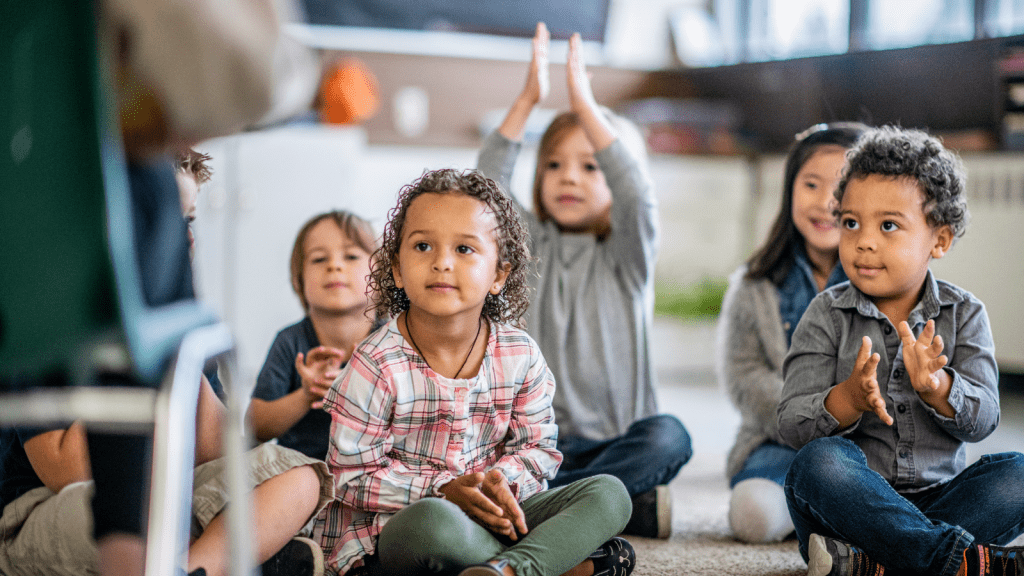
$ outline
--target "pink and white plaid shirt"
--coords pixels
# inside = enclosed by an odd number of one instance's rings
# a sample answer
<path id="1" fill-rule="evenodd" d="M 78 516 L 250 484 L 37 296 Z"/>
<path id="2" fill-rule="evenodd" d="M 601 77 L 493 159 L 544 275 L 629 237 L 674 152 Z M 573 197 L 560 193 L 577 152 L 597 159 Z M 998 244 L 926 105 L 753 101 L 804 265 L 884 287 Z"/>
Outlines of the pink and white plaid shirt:
<path id="1" fill-rule="evenodd" d="M 331 438 L 326 461 L 335 479 L 336 497 L 318 516 L 312 534 L 325 551 L 328 571 L 340 575 L 361 564 L 363 556 L 374 553 L 377 536 L 388 519 L 399 510 L 425 497 L 441 497 L 437 488 L 464 474 L 501 468 L 519 502 L 547 488 L 547 479 L 553 478 L 563 458 L 555 448 L 557 433 L 552 405 L 555 383 L 536 343 L 522 330 L 491 322 L 487 348 L 479 373 L 471 379 L 450 379 L 434 373 L 400 333 L 394 319 L 358 346 L 349 362 L 325 397 L 324 408 L 332 417 Z"/>

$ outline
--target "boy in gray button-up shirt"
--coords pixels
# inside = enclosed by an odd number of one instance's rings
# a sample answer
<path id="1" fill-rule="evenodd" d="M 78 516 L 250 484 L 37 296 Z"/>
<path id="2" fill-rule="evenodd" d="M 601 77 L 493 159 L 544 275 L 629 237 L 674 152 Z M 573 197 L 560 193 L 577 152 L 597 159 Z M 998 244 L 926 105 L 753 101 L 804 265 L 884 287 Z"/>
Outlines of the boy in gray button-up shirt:
<path id="1" fill-rule="evenodd" d="M 786 482 L 786 496 L 802 551 L 812 575 L 881 574 L 882 569 L 909 574 L 959 575 L 1019 574 L 1024 567 L 1020 549 L 1001 548 L 1024 530 L 1024 455 L 1012 453 L 985 456 L 966 467 L 964 443 L 981 441 L 995 429 L 999 421 L 998 377 L 991 334 L 984 305 L 967 291 L 933 277 L 928 267 L 931 258 L 942 258 L 965 228 L 967 217 L 963 169 L 958 158 L 924 132 L 885 127 L 867 132 L 849 155 L 846 171 L 837 191 L 841 263 L 850 280 L 816 296 L 798 326 L 783 368 L 785 383 L 778 411 L 781 436 L 799 451 Z"/>

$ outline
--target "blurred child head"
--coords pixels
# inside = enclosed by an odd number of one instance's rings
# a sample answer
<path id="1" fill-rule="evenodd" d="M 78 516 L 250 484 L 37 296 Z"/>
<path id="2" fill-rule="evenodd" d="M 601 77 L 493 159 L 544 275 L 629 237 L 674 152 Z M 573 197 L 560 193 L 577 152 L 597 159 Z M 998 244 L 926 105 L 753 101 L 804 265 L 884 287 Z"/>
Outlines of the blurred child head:
<path id="1" fill-rule="evenodd" d="M 846 151 L 854 145 L 858 138 L 869 127 L 858 122 L 835 122 L 826 124 L 817 124 L 798 134 L 787 156 L 784 173 L 782 200 L 780 209 L 763 245 L 748 261 L 748 278 L 768 278 L 778 286 L 785 280 L 794 262 L 796 246 L 804 247 L 807 251 L 834 252 L 838 250 L 839 234 L 833 213 L 834 193 L 841 177 Z"/>
<path id="2" fill-rule="evenodd" d="M 192 225 L 196 217 L 196 206 L 199 187 L 209 181 L 212 176 L 212 170 L 206 163 L 211 160 L 210 156 L 189 148 L 177 156 L 177 167 L 175 175 L 179 191 L 179 196 L 182 212 L 188 227 L 188 238 L 190 251 L 194 249 L 194 235 Z"/>
<path id="3" fill-rule="evenodd" d="M 508 272 L 503 285 L 497 294 L 487 293 L 481 314 L 496 322 L 518 324 L 528 305 L 527 275 L 531 258 L 527 244 L 528 234 L 512 201 L 495 183 L 475 170 L 460 172 L 449 168 L 426 173 L 413 183 L 403 187 L 399 193 L 398 205 L 389 212 L 389 220 L 385 227 L 381 246 L 374 255 L 370 283 L 378 314 L 396 316 L 410 307 L 410 301 L 404 290 L 396 285 L 395 270 L 400 264 L 399 254 L 409 231 L 404 229 L 413 201 L 426 194 L 432 194 L 451 197 L 470 197 L 483 204 L 495 220 L 493 236 L 497 249 L 496 270 Z"/>
<path id="4" fill-rule="evenodd" d="M 533 208 L 540 221 L 554 220 L 562 231 L 592 233 L 604 238 L 610 231 L 611 193 L 605 180 L 605 176 L 594 157 L 596 152 L 584 133 L 578 115 L 572 112 L 564 112 L 555 117 L 542 136 L 539 147 L 533 189 Z M 603 111 L 629 152 L 633 155 L 645 172 L 647 157 L 643 136 L 632 122 L 602 107 Z"/>
<path id="5" fill-rule="evenodd" d="M 868 295 L 877 298 L 916 297 L 931 259 L 942 257 L 956 238 L 964 234 L 969 216 L 965 196 L 965 173 L 960 159 L 943 147 L 939 140 L 921 131 L 886 126 L 866 132 L 850 152 L 846 169 L 835 195 L 839 205 L 836 210 L 841 232 L 840 257 L 850 281 Z"/>
<path id="6" fill-rule="evenodd" d="M 371 224 L 366 220 L 346 211 L 335 210 L 315 216 L 304 224 L 297 235 L 291 255 L 290 266 L 292 286 L 307 313 L 313 308 L 337 312 L 354 310 L 365 311 L 368 306 L 367 281 L 370 265 L 368 260 L 377 247 L 376 235 Z"/>

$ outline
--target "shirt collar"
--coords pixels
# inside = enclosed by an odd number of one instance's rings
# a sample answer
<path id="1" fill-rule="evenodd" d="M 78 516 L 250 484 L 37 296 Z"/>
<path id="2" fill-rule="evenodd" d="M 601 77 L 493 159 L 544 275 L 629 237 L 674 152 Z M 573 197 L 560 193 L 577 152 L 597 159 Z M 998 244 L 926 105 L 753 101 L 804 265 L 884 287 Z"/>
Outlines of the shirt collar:
<path id="1" fill-rule="evenodd" d="M 940 292 L 937 281 L 930 269 L 926 273 L 923 292 L 921 298 L 911 311 L 908 317 L 908 324 L 912 327 L 937 317 L 942 306 L 952 304 L 954 300 Z M 855 308 L 862 316 L 886 319 L 885 315 L 881 313 L 871 299 L 850 282 L 849 289 L 840 294 L 831 305 L 835 308 Z"/>

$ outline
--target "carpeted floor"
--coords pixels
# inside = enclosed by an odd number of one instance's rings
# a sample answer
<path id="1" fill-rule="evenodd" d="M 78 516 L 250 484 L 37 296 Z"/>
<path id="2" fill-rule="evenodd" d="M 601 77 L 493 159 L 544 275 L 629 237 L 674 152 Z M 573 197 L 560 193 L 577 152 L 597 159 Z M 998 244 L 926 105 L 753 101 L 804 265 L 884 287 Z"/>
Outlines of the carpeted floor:
<path id="1" fill-rule="evenodd" d="M 795 540 L 769 545 L 747 545 L 734 540 L 730 535 L 727 518 L 729 491 L 724 473 L 724 454 L 704 455 L 697 453 L 670 485 L 673 495 L 673 536 L 667 541 L 628 536 L 637 553 L 637 566 L 633 576 L 678 576 L 696 574 L 732 576 L 803 576 L 806 572 L 806 565 L 799 554 Z"/>

